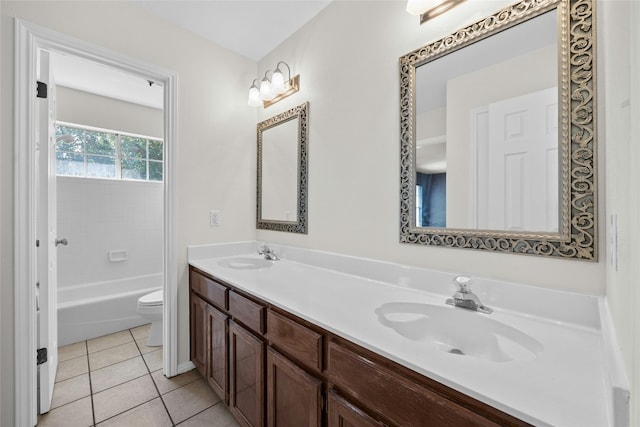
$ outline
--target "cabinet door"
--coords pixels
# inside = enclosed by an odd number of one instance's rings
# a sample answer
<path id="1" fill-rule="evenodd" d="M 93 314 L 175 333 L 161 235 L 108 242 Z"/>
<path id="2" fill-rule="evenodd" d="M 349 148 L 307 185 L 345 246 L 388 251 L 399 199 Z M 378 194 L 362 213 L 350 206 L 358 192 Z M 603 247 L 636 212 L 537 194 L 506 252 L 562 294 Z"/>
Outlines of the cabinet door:
<path id="1" fill-rule="evenodd" d="M 207 378 L 207 357 L 209 350 L 208 335 L 206 317 L 207 303 L 192 293 L 190 299 L 190 350 L 191 360 L 203 376 Z"/>
<path id="2" fill-rule="evenodd" d="M 222 399 L 227 402 L 228 377 L 227 372 L 227 315 L 212 306 L 207 305 L 206 312 L 206 323 L 210 349 L 207 360 L 207 373 L 206 377 L 209 384 Z"/>
<path id="3" fill-rule="evenodd" d="M 305 426 L 312 427 L 321 425 L 322 394 L 321 396 L 322 382 L 309 374 L 271 348 L 267 349 L 267 418 L 269 427 L 296 427 Z"/>
<path id="4" fill-rule="evenodd" d="M 380 426 L 383 425 L 366 414 L 360 409 L 354 405 L 339 396 L 331 390 L 328 395 L 328 427 L 373 427 Z"/>
<path id="5" fill-rule="evenodd" d="M 229 321 L 229 363 L 230 367 L 229 406 L 231 412 L 242 425 L 255 427 L 264 425 L 264 343 L 259 339 L 233 321 Z"/>

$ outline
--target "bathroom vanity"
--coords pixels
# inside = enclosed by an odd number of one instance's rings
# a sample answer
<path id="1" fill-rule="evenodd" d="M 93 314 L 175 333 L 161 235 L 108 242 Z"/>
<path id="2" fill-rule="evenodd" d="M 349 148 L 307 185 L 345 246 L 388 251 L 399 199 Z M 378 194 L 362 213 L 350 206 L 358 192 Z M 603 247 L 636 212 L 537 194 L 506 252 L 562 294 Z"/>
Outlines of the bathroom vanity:
<path id="1" fill-rule="evenodd" d="M 256 254 L 255 242 L 189 248 L 191 360 L 242 425 L 343 426 L 395 425 L 400 426 L 517 425 L 616 426 L 625 416 L 627 390 L 617 376 L 619 360 L 609 342 L 606 307 L 601 299 L 479 279 L 473 285 L 485 304 L 495 309 L 490 315 L 445 305 L 445 300 L 453 291 L 451 274 L 288 247 L 276 248 L 280 261 L 267 261 Z"/>

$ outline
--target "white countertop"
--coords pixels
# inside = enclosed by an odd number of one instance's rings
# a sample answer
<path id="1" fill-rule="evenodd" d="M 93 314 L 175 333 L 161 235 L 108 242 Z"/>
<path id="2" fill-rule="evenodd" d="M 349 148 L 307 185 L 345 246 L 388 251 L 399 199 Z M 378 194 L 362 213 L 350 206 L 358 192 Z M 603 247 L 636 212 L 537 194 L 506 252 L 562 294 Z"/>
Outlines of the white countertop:
<path id="1" fill-rule="evenodd" d="M 489 315 L 464 310 L 464 316 L 485 316 L 523 332 L 541 343 L 543 348 L 536 358 L 499 362 L 447 353 L 422 341 L 408 339 L 380 322 L 375 310 L 386 303 L 423 303 L 459 310 L 443 303 L 454 292 L 451 283 L 452 275 L 436 271 L 294 248 L 272 246 L 281 259 L 265 269 L 230 269 L 222 260 L 239 256 L 257 258 L 254 241 L 237 244 L 190 247 L 188 259 L 191 265 L 257 297 L 411 369 L 534 425 L 551 426 L 602 427 L 615 425 L 611 407 L 625 408 L 625 380 L 617 377 L 619 360 L 616 350 L 611 348 L 606 303 L 602 298 L 548 290 L 478 278 L 471 288 L 485 304 L 495 310 Z M 625 420 L 625 414 L 616 414 L 616 420 Z"/>

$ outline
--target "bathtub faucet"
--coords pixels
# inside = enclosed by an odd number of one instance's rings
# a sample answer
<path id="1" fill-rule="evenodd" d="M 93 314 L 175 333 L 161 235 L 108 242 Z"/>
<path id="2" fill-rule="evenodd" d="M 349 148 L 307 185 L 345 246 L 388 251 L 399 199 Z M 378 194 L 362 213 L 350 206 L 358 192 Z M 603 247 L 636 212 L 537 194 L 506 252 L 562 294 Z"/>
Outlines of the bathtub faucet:
<path id="1" fill-rule="evenodd" d="M 493 313 L 493 309 L 487 307 L 482 304 L 477 296 L 469 288 L 471 280 L 468 276 L 458 276 L 452 281 L 456 287 L 456 291 L 452 298 L 447 299 L 446 303 L 454 306 L 481 312 L 487 314 Z"/>
<path id="2" fill-rule="evenodd" d="M 260 249 L 258 253 L 260 255 L 264 255 L 264 259 L 274 261 L 279 260 L 279 259 L 275 253 L 266 245 L 268 244 L 263 244 Z"/>

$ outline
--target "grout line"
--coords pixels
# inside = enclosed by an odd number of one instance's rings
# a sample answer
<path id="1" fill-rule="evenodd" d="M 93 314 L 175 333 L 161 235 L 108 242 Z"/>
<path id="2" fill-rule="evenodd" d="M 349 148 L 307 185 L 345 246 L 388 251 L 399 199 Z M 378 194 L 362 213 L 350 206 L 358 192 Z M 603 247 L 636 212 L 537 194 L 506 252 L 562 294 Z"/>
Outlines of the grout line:
<path id="1" fill-rule="evenodd" d="M 182 421 L 181 422 L 180 424 L 184 423 L 189 420 L 206 411 L 220 404 L 224 404 L 224 400 L 220 400 L 220 401 L 196 413 Z"/>
<path id="2" fill-rule="evenodd" d="M 97 425 L 96 424 L 95 413 L 94 402 L 93 395 L 94 397 L 91 378 L 91 369 L 89 357 L 88 346 L 87 342 L 85 339 L 85 344 L 87 363 L 88 371 L 87 373 L 89 382 L 91 409 L 92 414 L 93 426 Z"/>

